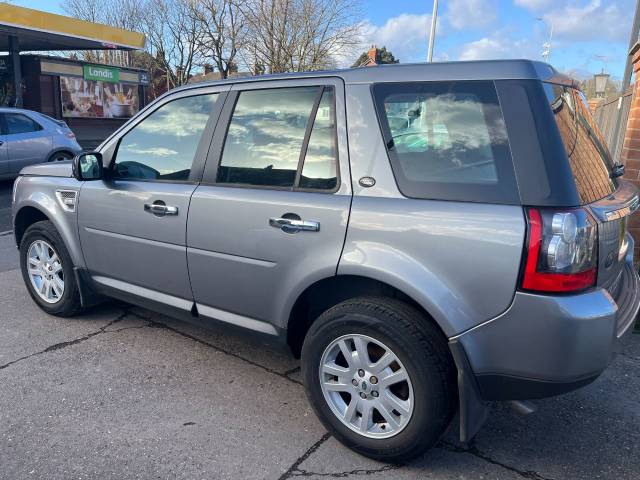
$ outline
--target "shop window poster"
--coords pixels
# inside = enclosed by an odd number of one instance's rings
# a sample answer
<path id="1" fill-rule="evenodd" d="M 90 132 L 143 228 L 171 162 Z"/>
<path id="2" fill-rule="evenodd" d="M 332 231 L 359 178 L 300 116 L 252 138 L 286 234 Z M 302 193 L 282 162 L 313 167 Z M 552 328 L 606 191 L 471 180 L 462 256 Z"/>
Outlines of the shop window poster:
<path id="1" fill-rule="evenodd" d="M 62 117 L 89 118 L 128 118 L 136 114 L 139 108 L 138 88 L 137 84 L 104 82 L 74 77 L 60 76 L 60 84 L 62 103 Z"/>

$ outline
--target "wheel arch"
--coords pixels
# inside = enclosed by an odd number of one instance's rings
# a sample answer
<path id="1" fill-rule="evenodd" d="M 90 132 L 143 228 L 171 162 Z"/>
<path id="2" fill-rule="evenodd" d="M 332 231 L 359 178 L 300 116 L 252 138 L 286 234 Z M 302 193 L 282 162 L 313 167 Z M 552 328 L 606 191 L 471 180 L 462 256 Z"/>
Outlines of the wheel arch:
<path id="1" fill-rule="evenodd" d="M 448 342 L 447 337 L 443 329 L 428 310 L 416 300 L 402 290 L 390 284 L 372 277 L 360 275 L 345 275 L 326 277 L 311 284 L 298 296 L 291 309 L 287 324 L 286 341 L 295 357 L 299 357 L 304 339 L 307 332 L 318 316 L 331 307 L 346 300 L 360 296 L 378 296 L 398 299 L 420 311 L 426 319 L 434 324 L 442 334 L 443 341 Z"/>
<path id="2" fill-rule="evenodd" d="M 72 159 L 75 155 L 72 150 L 66 147 L 56 147 L 50 151 L 47 157 L 48 162 L 52 161 L 52 157 L 57 154 L 60 153 L 65 153 L 69 155 Z"/>
<path id="3" fill-rule="evenodd" d="M 25 232 L 30 226 L 39 221 L 50 221 L 54 226 L 60 235 L 65 244 L 75 267 L 84 267 L 84 259 L 80 248 L 78 235 L 76 214 L 73 212 L 64 212 L 58 202 L 54 195 L 50 195 L 42 191 L 32 191 L 30 196 L 21 200 L 18 199 L 13 221 L 14 235 L 17 246 L 19 247 Z"/>

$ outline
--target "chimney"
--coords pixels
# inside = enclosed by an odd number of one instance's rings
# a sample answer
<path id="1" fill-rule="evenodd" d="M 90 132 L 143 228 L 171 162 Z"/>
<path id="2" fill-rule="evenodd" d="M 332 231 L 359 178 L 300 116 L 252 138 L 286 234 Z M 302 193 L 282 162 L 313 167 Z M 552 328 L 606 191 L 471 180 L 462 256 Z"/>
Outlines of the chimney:
<path id="1" fill-rule="evenodd" d="M 214 70 L 212 65 L 210 64 L 205 64 L 204 67 L 204 75 L 206 75 L 212 73 L 213 71 Z"/>
<path id="2" fill-rule="evenodd" d="M 378 48 L 374 45 L 372 45 L 369 50 L 367 54 L 368 57 L 370 61 L 369 65 L 374 64 L 372 65 L 377 65 L 378 63 L 379 58 L 378 53 Z"/>

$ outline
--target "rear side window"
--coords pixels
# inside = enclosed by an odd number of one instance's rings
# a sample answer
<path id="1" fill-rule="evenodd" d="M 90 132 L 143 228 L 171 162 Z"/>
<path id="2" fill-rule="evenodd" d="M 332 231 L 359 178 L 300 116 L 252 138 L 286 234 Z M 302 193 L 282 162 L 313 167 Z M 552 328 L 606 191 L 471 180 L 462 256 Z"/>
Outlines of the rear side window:
<path id="1" fill-rule="evenodd" d="M 229 126 L 217 176 L 217 183 L 225 184 L 249 185 L 289 189 L 310 189 L 329 190 L 337 187 L 337 151 L 335 141 L 335 112 L 333 88 L 312 86 L 243 91 L 239 94 Z"/>
<path id="2" fill-rule="evenodd" d="M 24 114 L 8 113 L 4 114 L 7 134 L 16 134 L 33 132 L 42 130 L 42 126 Z"/>
<path id="3" fill-rule="evenodd" d="M 493 82 L 487 81 L 468 82 L 440 82 L 392 83 L 378 84 L 373 87 L 375 102 L 389 156 L 399 189 L 407 197 L 498 203 L 518 203 L 518 195 L 504 121 Z"/>
<path id="4" fill-rule="evenodd" d="M 588 204 L 603 198 L 614 192 L 617 186 L 614 180 L 609 176 L 613 162 L 605 141 L 588 108 L 587 102 L 581 92 L 575 89 L 559 85 L 545 84 L 545 91 L 549 100 L 569 161 L 579 196 L 582 204 Z"/>

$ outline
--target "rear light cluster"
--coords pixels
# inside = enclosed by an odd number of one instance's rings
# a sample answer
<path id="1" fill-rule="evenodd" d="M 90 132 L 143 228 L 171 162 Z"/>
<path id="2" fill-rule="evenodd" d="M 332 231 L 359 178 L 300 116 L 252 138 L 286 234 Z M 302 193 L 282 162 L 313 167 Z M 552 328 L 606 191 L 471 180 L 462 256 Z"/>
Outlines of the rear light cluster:
<path id="1" fill-rule="evenodd" d="M 67 137 L 72 139 L 75 138 L 75 134 L 72 132 L 70 131 L 66 133 L 66 135 Z"/>
<path id="2" fill-rule="evenodd" d="M 551 210 L 530 208 L 528 212 L 529 234 L 522 284 L 522 289 L 545 292 L 573 292 L 585 289 L 594 285 L 596 281 L 598 256 L 597 251 L 597 226 L 587 211 L 583 209 Z"/>

